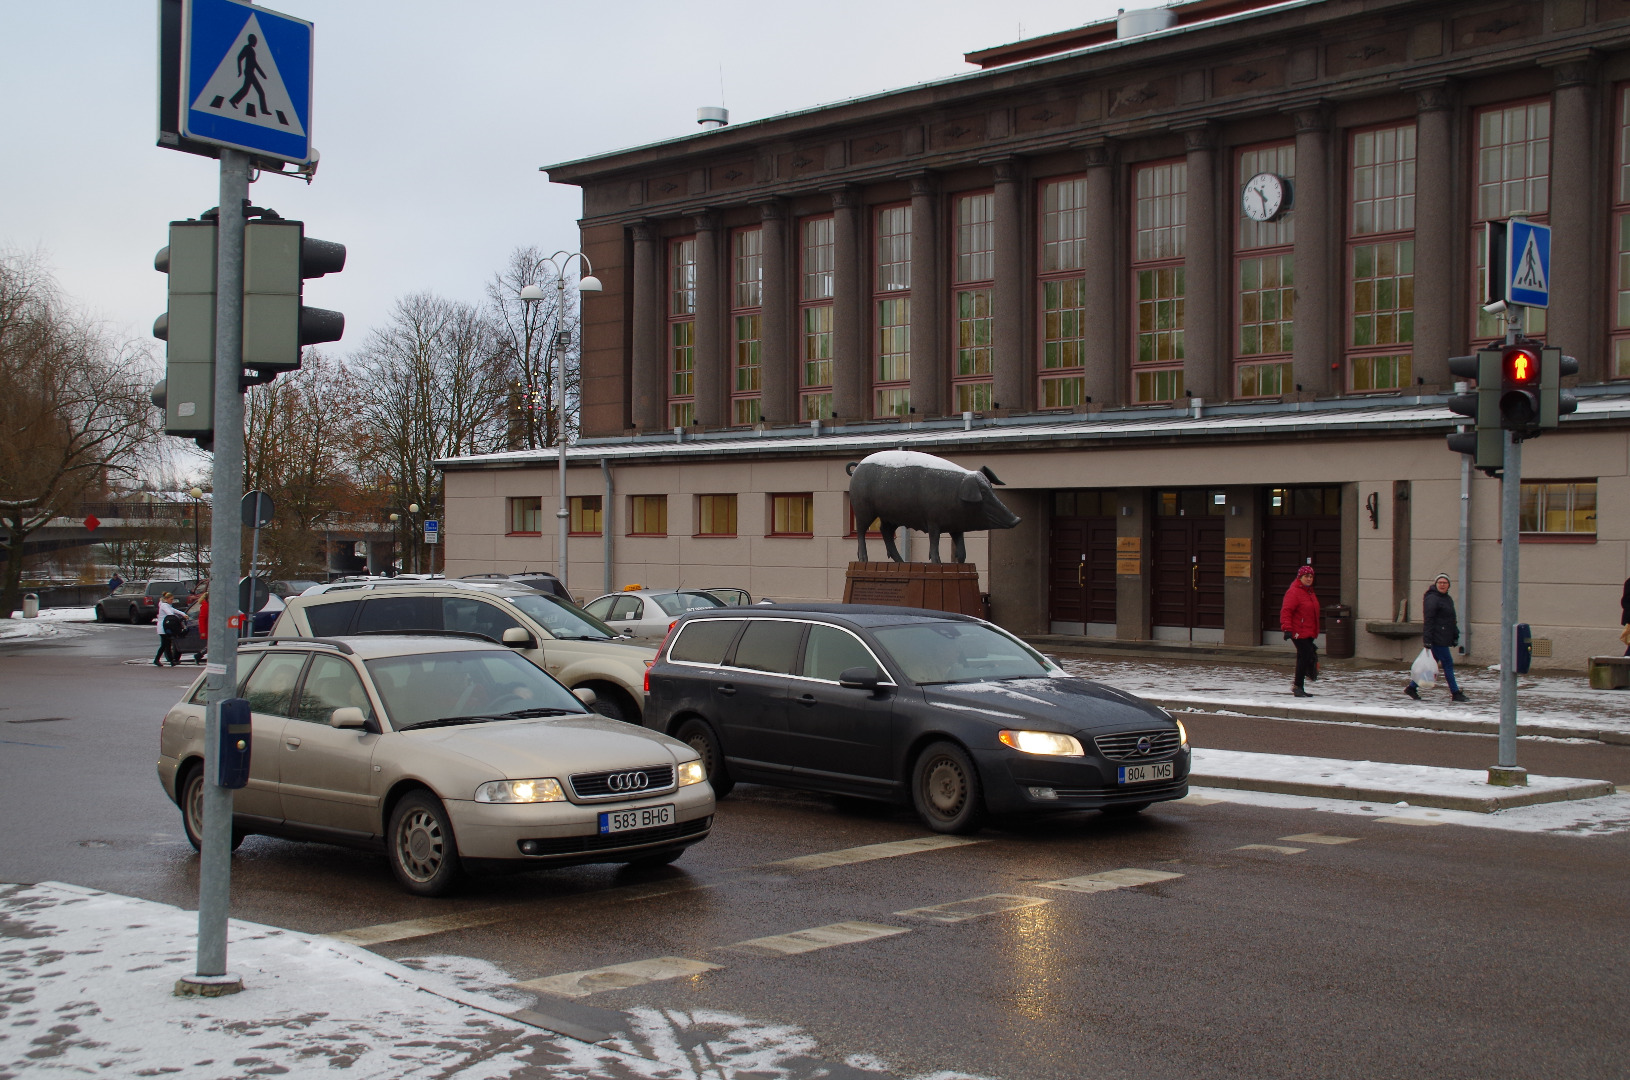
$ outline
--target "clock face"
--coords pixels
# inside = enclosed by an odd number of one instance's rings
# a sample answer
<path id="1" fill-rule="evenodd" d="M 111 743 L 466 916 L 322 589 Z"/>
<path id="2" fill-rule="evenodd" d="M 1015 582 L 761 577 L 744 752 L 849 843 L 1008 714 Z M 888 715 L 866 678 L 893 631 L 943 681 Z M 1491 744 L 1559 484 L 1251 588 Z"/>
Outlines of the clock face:
<path id="1" fill-rule="evenodd" d="M 1286 183 L 1280 176 L 1270 173 L 1259 173 L 1246 182 L 1242 195 L 1242 209 L 1246 216 L 1255 221 L 1264 222 L 1274 220 L 1286 207 Z"/>

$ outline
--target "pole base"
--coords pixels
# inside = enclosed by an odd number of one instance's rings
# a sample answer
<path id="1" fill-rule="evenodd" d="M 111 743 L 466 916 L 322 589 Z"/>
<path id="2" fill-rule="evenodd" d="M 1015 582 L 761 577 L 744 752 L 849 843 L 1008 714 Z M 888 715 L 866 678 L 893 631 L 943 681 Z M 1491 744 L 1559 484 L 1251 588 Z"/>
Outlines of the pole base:
<path id="1" fill-rule="evenodd" d="M 1490 766 L 1487 772 L 1487 783 L 1494 786 L 1515 787 L 1526 787 L 1528 783 L 1528 775 L 1526 769 L 1520 767 Z"/>
<path id="2" fill-rule="evenodd" d="M 231 995 L 242 991 L 244 987 L 241 977 L 231 973 L 220 975 L 207 975 L 191 974 L 178 979 L 174 987 L 174 995 L 180 997 L 218 997 Z"/>

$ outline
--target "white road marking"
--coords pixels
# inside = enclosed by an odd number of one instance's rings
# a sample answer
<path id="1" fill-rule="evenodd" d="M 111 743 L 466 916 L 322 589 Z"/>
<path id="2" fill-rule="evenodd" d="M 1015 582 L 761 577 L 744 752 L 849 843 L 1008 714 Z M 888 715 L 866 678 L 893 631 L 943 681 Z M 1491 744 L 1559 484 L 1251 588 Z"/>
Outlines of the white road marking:
<path id="1" fill-rule="evenodd" d="M 356 928 L 326 935 L 333 939 L 356 945 L 366 946 L 421 937 L 441 933 L 490 925 L 517 917 L 517 913 L 512 909 L 482 909 L 480 910 Z"/>
<path id="2" fill-rule="evenodd" d="M 1304 853 L 1306 848 L 1267 844 L 1247 844 L 1235 848 L 1234 850 L 1255 851 L 1265 851 L 1285 855 L 1292 855 Z"/>
<path id="3" fill-rule="evenodd" d="M 769 868 L 800 870 L 821 869 L 947 848 L 989 842 L 965 837 L 933 835 L 908 840 L 862 846 L 803 856 L 765 864 Z"/>
<path id="4" fill-rule="evenodd" d="M 692 976 L 719 969 L 717 965 L 681 957 L 670 956 L 561 974 L 513 984 L 521 988 L 570 998 L 584 997 L 599 992 L 628 988 L 653 982 Z"/>
<path id="5" fill-rule="evenodd" d="M 1035 883 L 1040 887 L 1087 893 L 1093 893 L 1157 883 L 1180 878 L 1184 875 L 1178 873 L 1130 868 L 1126 868 L 1047 882 Z"/>
<path id="6" fill-rule="evenodd" d="M 1381 822 L 1415 826 L 1436 826 L 1446 824 L 1443 821 L 1404 816 L 1385 816 L 1374 819 Z"/>
<path id="7" fill-rule="evenodd" d="M 1322 845 L 1339 845 L 1353 842 L 1357 842 L 1358 838 L 1330 834 L 1306 833 L 1280 837 L 1279 839 L 1284 841 L 1317 844 Z"/>
<path id="8" fill-rule="evenodd" d="M 1198 806 L 1208 806 L 1226 802 L 1226 800 L 1192 793 L 1177 801 L 1177 803 Z"/>
<path id="9" fill-rule="evenodd" d="M 785 934 L 758 938 L 735 943 L 727 948 L 755 951 L 761 950 L 782 955 L 794 955 L 830 947 L 880 939 L 911 932 L 908 928 L 858 921 L 848 921 Z"/>
<path id="10" fill-rule="evenodd" d="M 985 916 L 1052 903 L 1049 899 L 1010 894 L 992 894 L 980 897 L 894 912 L 898 916 L 918 918 L 941 923 L 955 923 Z"/>

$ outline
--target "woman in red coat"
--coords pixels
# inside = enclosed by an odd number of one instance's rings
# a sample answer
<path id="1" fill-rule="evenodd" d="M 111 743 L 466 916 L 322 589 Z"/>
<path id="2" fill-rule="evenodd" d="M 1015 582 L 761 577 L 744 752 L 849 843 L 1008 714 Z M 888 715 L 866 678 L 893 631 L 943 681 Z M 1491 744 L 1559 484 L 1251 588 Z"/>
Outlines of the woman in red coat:
<path id="1" fill-rule="evenodd" d="M 1304 689 L 1304 678 L 1317 679 L 1317 660 L 1316 639 L 1321 627 L 1321 606 L 1313 589 L 1314 571 L 1312 565 L 1304 565 L 1298 569 L 1297 579 L 1286 592 L 1281 608 L 1281 627 L 1287 640 L 1293 640 L 1297 655 L 1293 692 L 1298 697 L 1312 696 Z"/>

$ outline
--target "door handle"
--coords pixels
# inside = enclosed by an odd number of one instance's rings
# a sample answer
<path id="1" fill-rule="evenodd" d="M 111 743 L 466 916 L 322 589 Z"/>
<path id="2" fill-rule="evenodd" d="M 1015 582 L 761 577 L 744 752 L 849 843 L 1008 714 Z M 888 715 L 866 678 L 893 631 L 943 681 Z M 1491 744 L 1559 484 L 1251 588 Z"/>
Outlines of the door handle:
<path id="1" fill-rule="evenodd" d="M 811 694 L 803 694 L 798 700 L 799 704 L 806 707 L 813 707 L 817 702 L 816 698 Z"/>
<path id="2" fill-rule="evenodd" d="M 730 685 L 721 685 L 716 687 L 716 691 L 720 694 L 727 696 L 732 696 L 736 694 L 736 688 Z"/>
<path id="3" fill-rule="evenodd" d="M 1078 565 L 1078 586 L 1084 587 L 1084 578 L 1085 564 L 1084 560 Z"/>
<path id="4" fill-rule="evenodd" d="M 285 742 L 286 746 L 291 750 L 299 748 L 301 744 L 301 739 L 297 737 L 286 737 Z"/>
<path id="5" fill-rule="evenodd" d="M 1191 566 L 1191 590 L 1198 591 L 1198 566 L 1196 564 Z"/>

